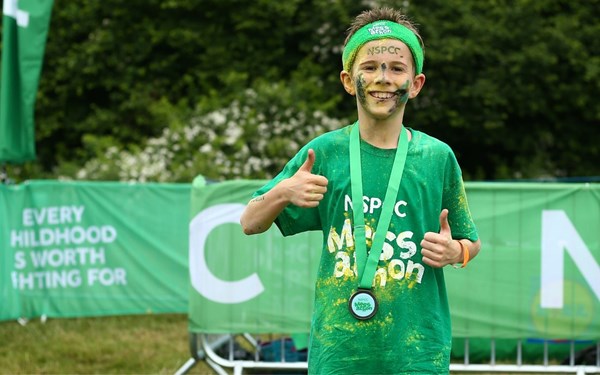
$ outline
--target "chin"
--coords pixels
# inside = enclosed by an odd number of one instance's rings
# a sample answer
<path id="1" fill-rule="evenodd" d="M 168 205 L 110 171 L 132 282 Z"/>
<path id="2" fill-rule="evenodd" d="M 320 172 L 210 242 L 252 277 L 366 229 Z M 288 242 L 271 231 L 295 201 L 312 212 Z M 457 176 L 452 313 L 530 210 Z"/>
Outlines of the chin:
<path id="1" fill-rule="evenodd" d="M 386 109 L 386 110 L 375 112 L 371 112 L 369 113 L 370 115 L 373 119 L 382 121 L 397 118 L 400 113 L 401 112 L 397 110 L 393 110 L 391 113 L 390 111 Z"/>

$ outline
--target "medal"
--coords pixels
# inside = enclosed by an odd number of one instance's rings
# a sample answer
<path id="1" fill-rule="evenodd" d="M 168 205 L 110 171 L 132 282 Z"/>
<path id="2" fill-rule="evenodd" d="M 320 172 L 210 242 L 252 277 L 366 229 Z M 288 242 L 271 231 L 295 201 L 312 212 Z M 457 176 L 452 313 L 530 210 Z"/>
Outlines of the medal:
<path id="1" fill-rule="evenodd" d="M 351 313 L 356 319 L 361 320 L 365 320 L 369 319 L 375 315 L 378 308 L 378 304 L 376 299 L 374 295 L 370 290 L 366 289 L 359 289 L 350 297 L 349 304 L 349 308 Z"/>
<path id="2" fill-rule="evenodd" d="M 370 290 L 372 285 L 381 253 L 383 249 L 385 234 L 389 225 L 400 185 L 408 150 L 408 131 L 402 126 L 399 136 L 398 144 L 378 224 L 372 242 L 371 251 L 367 253 L 364 214 L 362 209 L 363 197 L 359 125 L 357 121 L 351 130 L 349 150 L 350 157 L 351 190 L 352 196 L 356 261 L 359 280 L 358 290 L 350 297 L 349 304 L 350 313 L 358 320 L 364 320 L 372 318 L 377 312 L 378 304 L 374 294 Z"/>

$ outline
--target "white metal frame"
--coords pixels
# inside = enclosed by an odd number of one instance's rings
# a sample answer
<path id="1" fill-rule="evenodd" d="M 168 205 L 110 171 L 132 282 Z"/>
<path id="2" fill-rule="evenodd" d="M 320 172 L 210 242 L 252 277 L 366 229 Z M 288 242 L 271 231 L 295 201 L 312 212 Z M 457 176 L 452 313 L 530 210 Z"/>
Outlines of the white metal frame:
<path id="1" fill-rule="evenodd" d="M 251 334 L 227 335 L 222 335 L 210 341 L 207 334 L 190 333 L 190 346 L 192 357 L 177 371 L 176 375 L 186 374 L 198 361 L 203 360 L 219 375 L 224 375 L 228 374 L 225 368 L 233 369 L 233 375 L 241 375 L 245 369 L 286 370 L 308 370 L 308 362 L 286 362 L 283 341 L 281 346 L 282 354 L 282 362 L 271 362 L 261 361 L 259 357 L 259 346 L 255 338 Z M 470 363 L 469 354 L 469 340 L 465 338 L 465 354 L 463 363 L 451 363 L 449 372 L 498 373 L 555 373 L 567 373 L 579 375 L 592 374 L 600 374 L 600 340 L 596 344 L 596 365 L 575 365 L 575 341 L 570 341 L 570 365 L 553 365 L 549 363 L 548 350 L 548 343 L 544 342 L 544 353 L 543 364 L 523 364 L 522 347 L 522 341 L 518 340 L 516 364 L 496 364 L 496 356 L 495 341 L 491 339 L 490 364 L 478 364 Z M 236 336 L 244 338 L 248 342 L 256 349 L 254 360 L 243 360 L 234 358 L 234 352 L 233 347 Z M 227 344 L 229 345 L 228 358 L 222 357 L 214 351 Z"/>

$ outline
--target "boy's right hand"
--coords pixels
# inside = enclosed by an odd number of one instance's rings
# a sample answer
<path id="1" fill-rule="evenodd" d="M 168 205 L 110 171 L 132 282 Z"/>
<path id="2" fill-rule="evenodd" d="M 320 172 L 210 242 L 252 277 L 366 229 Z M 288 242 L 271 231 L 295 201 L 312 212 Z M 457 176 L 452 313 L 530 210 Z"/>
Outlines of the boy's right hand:
<path id="1" fill-rule="evenodd" d="M 312 174 L 312 170 L 315 160 L 315 153 L 313 149 L 309 149 L 307 158 L 304 163 L 292 177 L 281 182 L 285 185 L 286 194 L 290 203 L 300 207 L 310 208 L 318 206 L 327 191 L 328 181 L 326 177 L 320 175 Z"/>

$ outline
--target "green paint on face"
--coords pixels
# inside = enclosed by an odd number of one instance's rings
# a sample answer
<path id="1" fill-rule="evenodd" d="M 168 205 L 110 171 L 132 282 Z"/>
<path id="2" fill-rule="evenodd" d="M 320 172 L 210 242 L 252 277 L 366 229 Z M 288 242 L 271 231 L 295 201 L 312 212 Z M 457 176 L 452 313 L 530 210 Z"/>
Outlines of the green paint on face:
<path id="1" fill-rule="evenodd" d="M 410 82 L 408 79 L 403 86 L 394 92 L 397 96 L 397 100 L 395 105 L 390 109 L 389 113 L 392 113 L 396 111 L 399 107 L 408 102 L 409 96 L 409 90 Z"/>
<path id="2" fill-rule="evenodd" d="M 360 102 L 363 106 L 366 106 L 366 90 L 364 86 L 365 82 L 364 78 L 362 74 L 360 74 L 355 78 L 356 86 L 356 90 L 358 98 Z"/>
<path id="3" fill-rule="evenodd" d="M 403 103 L 407 103 L 409 98 L 409 90 L 410 83 L 408 79 L 403 86 L 395 92 L 398 96 L 397 104 L 398 103 L 399 104 Z"/>
<path id="4" fill-rule="evenodd" d="M 410 81 L 406 80 L 402 87 L 395 91 L 397 98 L 395 105 L 389 110 L 390 114 L 396 111 L 399 107 L 408 102 L 409 98 L 409 93 Z M 367 105 L 367 94 L 365 86 L 365 80 L 362 74 L 360 74 L 355 77 L 356 87 L 356 93 L 359 101 L 365 108 Z M 381 68 L 385 71 L 387 67 L 384 62 Z"/>

